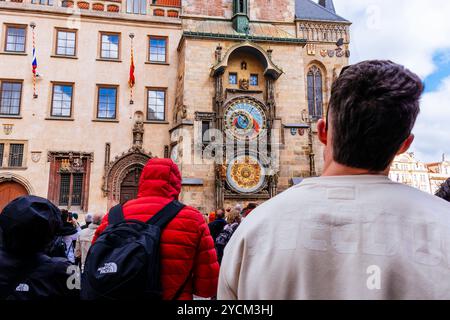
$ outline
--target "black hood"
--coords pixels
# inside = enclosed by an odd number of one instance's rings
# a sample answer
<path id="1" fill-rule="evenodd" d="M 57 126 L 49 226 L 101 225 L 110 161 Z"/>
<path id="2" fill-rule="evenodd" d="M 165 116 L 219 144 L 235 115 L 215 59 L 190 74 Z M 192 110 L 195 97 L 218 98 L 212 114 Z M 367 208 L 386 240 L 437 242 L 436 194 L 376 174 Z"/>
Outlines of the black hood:
<path id="1" fill-rule="evenodd" d="M 2 229 L 3 245 L 4 250 L 17 254 L 27 254 L 42 251 L 62 227 L 61 212 L 56 206 L 46 199 L 35 196 L 23 196 L 14 200 L 5 207 L 0 215 L 0 228 Z"/>

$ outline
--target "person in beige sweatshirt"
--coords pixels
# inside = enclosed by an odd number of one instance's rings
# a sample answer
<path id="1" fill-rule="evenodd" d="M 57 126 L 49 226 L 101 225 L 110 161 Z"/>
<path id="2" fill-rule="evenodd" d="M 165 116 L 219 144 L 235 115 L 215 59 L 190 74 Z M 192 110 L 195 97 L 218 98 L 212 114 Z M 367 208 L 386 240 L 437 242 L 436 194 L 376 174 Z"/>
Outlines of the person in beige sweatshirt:
<path id="1" fill-rule="evenodd" d="M 366 61 L 345 68 L 333 85 L 327 119 L 317 122 L 318 137 L 325 146 L 323 176 L 316 178 L 309 178 L 256 208 L 236 231 L 225 249 L 219 280 L 218 299 L 294 300 L 313 299 L 450 299 L 450 204 L 437 197 L 426 194 L 416 189 L 391 181 L 388 177 L 390 165 L 396 155 L 406 152 L 414 140 L 412 132 L 419 110 L 419 100 L 424 88 L 419 77 L 404 67 L 389 61 Z"/>

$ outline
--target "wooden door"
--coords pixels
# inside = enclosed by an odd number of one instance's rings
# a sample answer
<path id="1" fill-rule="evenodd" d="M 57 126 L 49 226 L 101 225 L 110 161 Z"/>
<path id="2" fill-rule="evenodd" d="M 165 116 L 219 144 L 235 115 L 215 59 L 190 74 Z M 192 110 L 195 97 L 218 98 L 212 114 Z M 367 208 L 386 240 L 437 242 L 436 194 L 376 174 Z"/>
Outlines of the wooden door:
<path id="1" fill-rule="evenodd" d="M 10 202 L 18 197 L 25 195 L 29 194 L 28 193 L 24 186 L 23 186 L 17 182 L 10 181 L 6 182 L 0 183 L 0 211 Z"/>
<path id="2" fill-rule="evenodd" d="M 138 191 L 139 179 L 142 171 L 142 167 L 137 167 L 130 171 L 124 179 L 121 185 L 120 194 L 120 203 L 124 203 L 137 197 Z"/>

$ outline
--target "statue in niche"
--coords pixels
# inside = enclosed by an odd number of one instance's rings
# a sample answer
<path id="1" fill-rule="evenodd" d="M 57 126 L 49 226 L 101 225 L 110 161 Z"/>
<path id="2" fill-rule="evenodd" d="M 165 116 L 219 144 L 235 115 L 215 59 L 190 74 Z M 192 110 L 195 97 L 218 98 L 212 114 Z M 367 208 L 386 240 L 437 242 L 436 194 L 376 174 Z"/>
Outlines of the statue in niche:
<path id="1" fill-rule="evenodd" d="M 132 130 L 133 134 L 133 148 L 138 149 L 142 149 L 143 145 L 144 126 L 143 121 L 143 114 L 136 112 L 135 117 L 135 123 Z"/>
<path id="2" fill-rule="evenodd" d="M 241 70 L 247 70 L 247 62 L 246 61 L 242 61 L 241 64 Z"/>
<path id="3" fill-rule="evenodd" d="M 249 80 L 247 79 L 240 79 L 239 81 L 239 85 L 240 89 L 244 90 L 248 90 L 249 88 Z"/>

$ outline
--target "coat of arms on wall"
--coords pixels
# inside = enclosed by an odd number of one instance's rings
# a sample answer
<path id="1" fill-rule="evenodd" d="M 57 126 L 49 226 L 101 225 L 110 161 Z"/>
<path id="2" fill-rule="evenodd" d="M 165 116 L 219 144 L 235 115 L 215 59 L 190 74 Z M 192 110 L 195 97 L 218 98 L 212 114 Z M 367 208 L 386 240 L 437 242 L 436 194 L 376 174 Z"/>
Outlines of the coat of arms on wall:
<path id="1" fill-rule="evenodd" d="M 339 57 L 343 57 L 345 53 L 344 50 L 340 49 L 342 48 L 337 48 L 339 49 L 336 49 L 336 56 Z"/>
<path id="2" fill-rule="evenodd" d="M 314 44 L 307 44 L 306 49 L 307 47 L 307 54 L 312 56 L 316 55 L 316 45 Z"/>
<path id="3" fill-rule="evenodd" d="M 327 50 L 326 49 L 322 49 L 320 52 L 320 54 L 322 57 L 326 57 L 327 55 Z"/>
<path id="4" fill-rule="evenodd" d="M 13 127 L 15 125 L 11 124 L 3 124 L 3 128 L 5 135 L 10 135 L 12 133 Z"/>
<path id="5" fill-rule="evenodd" d="M 335 50 L 331 50 L 331 49 L 327 51 L 329 57 L 332 58 L 333 58 L 335 54 Z"/>
<path id="6" fill-rule="evenodd" d="M 31 158 L 34 163 L 38 163 L 40 161 L 42 153 L 41 151 L 32 151 L 31 154 Z"/>
<path id="7" fill-rule="evenodd" d="M 346 50 L 345 53 L 345 55 L 348 59 L 350 56 L 350 50 Z"/>
<path id="8" fill-rule="evenodd" d="M 249 88 L 249 80 L 247 79 L 240 79 L 239 81 L 239 85 L 240 89 L 244 90 L 248 90 Z"/>

